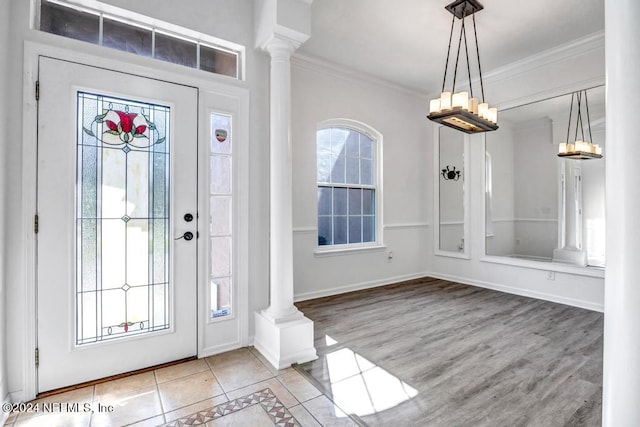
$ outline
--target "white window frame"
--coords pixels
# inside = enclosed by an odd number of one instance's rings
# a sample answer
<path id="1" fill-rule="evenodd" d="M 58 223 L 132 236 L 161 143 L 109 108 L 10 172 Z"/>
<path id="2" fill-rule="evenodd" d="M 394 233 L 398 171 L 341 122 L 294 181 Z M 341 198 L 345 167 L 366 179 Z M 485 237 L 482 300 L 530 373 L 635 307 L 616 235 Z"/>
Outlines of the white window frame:
<path id="1" fill-rule="evenodd" d="M 373 189 L 375 201 L 374 206 L 374 218 L 375 224 L 374 228 L 375 236 L 375 240 L 371 242 L 352 243 L 325 245 L 318 245 L 317 241 L 315 253 L 317 256 L 338 254 L 345 252 L 380 250 L 384 250 L 383 235 L 383 196 L 382 192 L 383 174 L 383 161 L 382 157 L 383 149 L 383 137 L 381 133 L 372 127 L 366 124 L 355 120 L 342 118 L 334 118 L 319 123 L 317 127 L 317 131 L 325 129 L 335 128 L 339 128 L 356 131 L 369 137 L 373 141 L 374 163 L 374 182 L 373 186 L 367 185 L 339 184 L 319 182 L 317 178 L 317 132 L 316 133 L 316 160 L 315 164 L 316 168 L 316 178 L 315 193 L 321 185 L 322 186 L 351 188 L 355 187 L 360 188 Z M 318 204 L 316 199 L 316 235 L 319 228 L 317 223 L 318 215 Z"/>

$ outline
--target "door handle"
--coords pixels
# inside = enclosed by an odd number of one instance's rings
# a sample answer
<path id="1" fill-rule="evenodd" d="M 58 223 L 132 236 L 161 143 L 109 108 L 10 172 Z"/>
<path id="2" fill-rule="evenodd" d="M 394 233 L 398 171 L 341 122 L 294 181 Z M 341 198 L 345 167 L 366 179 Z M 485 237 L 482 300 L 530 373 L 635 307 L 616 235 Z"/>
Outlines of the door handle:
<path id="1" fill-rule="evenodd" d="M 194 235 L 192 232 L 188 231 L 183 234 L 183 235 L 176 238 L 175 240 L 183 239 L 187 241 L 191 241 L 194 237 Z"/>

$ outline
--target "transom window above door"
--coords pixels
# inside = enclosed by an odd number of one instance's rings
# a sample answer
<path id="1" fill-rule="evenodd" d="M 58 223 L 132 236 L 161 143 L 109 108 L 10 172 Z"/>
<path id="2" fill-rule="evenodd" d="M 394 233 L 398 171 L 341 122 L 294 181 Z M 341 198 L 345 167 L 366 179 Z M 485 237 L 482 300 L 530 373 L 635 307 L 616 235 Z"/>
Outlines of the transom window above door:
<path id="1" fill-rule="evenodd" d="M 36 27 L 42 31 L 152 58 L 238 79 L 242 79 L 242 62 L 245 47 L 182 27 L 180 27 L 109 5 L 96 2 L 95 7 L 87 7 L 85 3 L 78 0 L 40 0 L 39 17 Z"/>
<path id="2" fill-rule="evenodd" d="M 381 245 L 380 220 L 379 216 L 381 195 L 379 188 L 380 173 L 379 166 L 379 156 L 381 137 L 376 131 L 361 123 L 349 120 L 333 120 L 322 124 L 316 134 L 317 154 L 318 248 L 361 247 Z"/>

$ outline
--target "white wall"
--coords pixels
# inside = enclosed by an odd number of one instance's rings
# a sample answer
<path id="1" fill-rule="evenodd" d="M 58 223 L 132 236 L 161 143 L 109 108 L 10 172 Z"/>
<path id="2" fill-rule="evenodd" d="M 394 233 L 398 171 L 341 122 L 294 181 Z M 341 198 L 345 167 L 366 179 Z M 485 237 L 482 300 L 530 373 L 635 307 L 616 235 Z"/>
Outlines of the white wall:
<path id="1" fill-rule="evenodd" d="M 7 61 L 3 60 L 0 70 L 0 403 L 5 402 L 8 398 L 7 369 L 7 347 L 6 332 L 7 328 L 6 291 L 6 278 L 5 261 L 7 246 L 6 247 L 5 229 L 6 219 L 8 215 L 8 201 L 6 197 L 7 172 L 8 166 L 7 148 L 9 144 L 8 133 L 8 116 L 9 104 L 7 94 L 9 83 Z M 0 58 L 7 58 L 9 53 L 9 34 L 10 3 L 6 1 L 0 1 Z M 3 423 L 3 413 L 0 413 L 0 423 Z"/>
<path id="2" fill-rule="evenodd" d="M 439 166 L 437 171 L 439 187 L 439 220 L 440 224 L 439 245 L 440 250 L 454 252 L 462 252 L 464 248 L 464 205 L 465 185 L 464 166 L 464 147 L 465 141 L 464 134 L 448 127 L 442 126 L 439 130 L 440 139 L 439 152 Z M 460 178 L 456 180 L 445 180 L 441 172 L 448 167 L 450 171 L 455 167 L 456 171 L 461 171 Z"/>
<path id="3" fill-rule="evenodd" d="M 492 167 L 492 184 L 491 217 L 493 224 L 493 232 L 486 239 L 487 254 L 508 256 L 514 253 L 514 218 L 514 178 L 513 145 L 514 131 L 508 123 L 500 126 L 499 130 L 489 135 L 486 140 L 486 147 L 491 157 Z"/>
<path id="4" fill-rule="evenodd" d="M 294 280 L 296 301 L 424 275 L 426 268 L 427 245 L 431 231 L 426 222 L 429 203 L 426 182 L 433 169 L 433 154 L 427 148 L 427 133 L 429 129 L 425 115 L 425 98 L 394 86 L 324 64 L 298 57 L 293 60 L 292 77 L 292 135 L 294 190 L 293 205 L 294 237 Z M 317 247 L 316 130 L 319 123 L 332 118 L 343 118 L 356 120 L 371 126 L 383 135 L 383 218 L 385 251 L 346 253 L 319 256 L 314 253 Z M 392 260 L 388 262 L 388 251 L 394 252 Z"/>
<path id="5" fill-rule="evenodd" d="M 514 191 L 513 198 L 514 204 L 515 226 L 514 236 L 515 240 L 514 253 L 519 255 L 550 259 L 557 244 L 558 197 L 557 146 L 552 144 L 552 124 L 549 118 L 544 118 L 517 126 L 514 132 Z"/>
<path id="6" fill-rule="evenodd" d="M 568 268 L 532 261 L 521 261 L 510 265 L 503 259 L 485 257 L 485 246 L 483 206 L 484 202 L 484 147 L 482 135 L 471 136 L 470 175 L 471 187 L 470 260 L 465 260 L 433 255 L 431 265 L 431 275 L 462 282 L 599 310 L 603 310 L 604 281 L 602 272 L 591 269 Z M 604 83 L 604 35 L 600 33 L 568 45 L 561 46 L 537 56 L 486 74 L 485 91 L 487 99 L 501 109 L 515 106 L 584 88 Z"/>
<path id="7" fill-rule="evenodd" d="M 230 2 L 223 0 L 188 0 L 176 7 L 175 2 L 106 0 L 107 3 L 247 46 L 246 69 L 246 83 L 237 84 L 249 88 L 251 100 L 251 127 L 249 171 L 249 308 L 250 312 L 268 307 L 268 214 L 268 144 L 268 58 L 264 54 L 253 49 L 253 1 Z M 12 179 L 3 207 L 11 206 L 11 215 L 6 216 L 6 247 L 12 249 L 6 255 L 7 328 L 7 344 L 8 388 L 15 398 L 21 398 L 23 387 L 23 363 L 32 361 L 31 355 L 25 355 L 23 349 L 24 332 L 22 322 L 25 310 L 24 284 L 25 280 L 24 252 L 25 244 L 23 220 L 34 213 L 21 211 L 23 191 L 34 191 L 22 188 L 22 108 L 10 108 L 7 122 L 13 124 L 9 129 L 8 141 L 14 141 L 6 149 L 6 157 L 2 157 L 8 166 L 2 170 Z M 23 47 L 26 40 L 98 56 L 128 61 L 141 66 L 150 66 L 150 60 L 36 31 L 30 29 L 31 1 L 17 0 L 2 0 L 0 14 L 10 25 L 11 36 L 8 55 L 2 56 L 2 82 L 8 81 L 9 87 L 7 105 L 23 106 Z M 206 74 L 193 70 L 180 68 L 178 73 L 175 65 L 154 61 L 152 66 L 160 70 L 175 73 L 177 82 L 191 77 L 201 78 Z M 253 335 L 253 321 L 248 334 Z M 211 74 L 211 79 L 219 79 Z"/>

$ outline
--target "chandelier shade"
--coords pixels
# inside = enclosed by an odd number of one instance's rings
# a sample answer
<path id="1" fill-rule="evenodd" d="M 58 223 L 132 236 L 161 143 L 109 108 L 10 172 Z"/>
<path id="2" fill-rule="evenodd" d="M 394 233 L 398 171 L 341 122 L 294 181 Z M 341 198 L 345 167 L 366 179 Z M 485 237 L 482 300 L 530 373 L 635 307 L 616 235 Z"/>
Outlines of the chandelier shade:
<path id="1" fill-rule="evenodd" d="M 480 60 L 475 19 L 475 14 L 484 8 L 477 0 L 455 0 L 444 8 L 453 14 L 441 96 L 430 101 L 428 118 L 433 121 L 467 133 L 474 133 L 490 131 L 498 129 L 497 120 L 497 108 L 489 108 L 489 104 L 484 101 L 484 90 Z M 479 80 L 481 92 L 480 100 L 474 96 L 473 89 L 465 20 L 466 16 L 472 16 L 473 30 L 477 57 Z M 450 60 L 452 60 L 451 51 L 456 18 L 461 22 L 451 91 L 445 91 L 447 75 Z M 469 88 L 469 92 L 463 91 L 455 92 L 459 61 L 463 43 L 467 66 Z"/>

